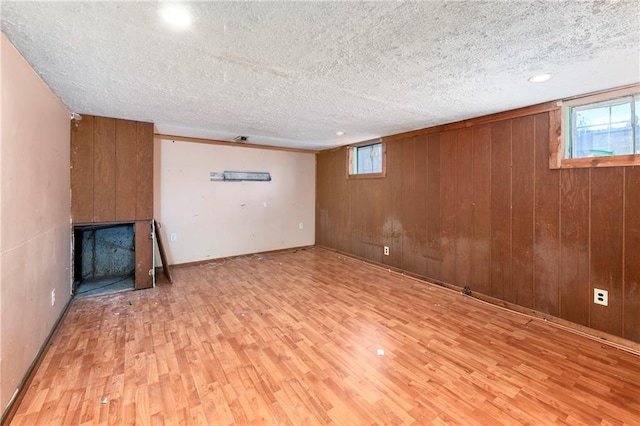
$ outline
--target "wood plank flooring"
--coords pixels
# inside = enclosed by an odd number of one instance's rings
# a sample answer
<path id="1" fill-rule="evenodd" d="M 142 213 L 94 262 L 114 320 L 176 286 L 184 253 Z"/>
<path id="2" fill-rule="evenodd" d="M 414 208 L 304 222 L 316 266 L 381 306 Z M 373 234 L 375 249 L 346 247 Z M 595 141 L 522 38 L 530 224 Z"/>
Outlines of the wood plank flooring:
<path id="1" fill-rule="evenodd" d="M 537 320 L 494 307 L 444 288 L 436 287 L 320 248 L 247 257 L 173 270 L 174 282 L 154 289 L 74 300 L 11 424 L 15 425 L 136 424 L 295 424 L 640 424 L 640 357 Z"/>

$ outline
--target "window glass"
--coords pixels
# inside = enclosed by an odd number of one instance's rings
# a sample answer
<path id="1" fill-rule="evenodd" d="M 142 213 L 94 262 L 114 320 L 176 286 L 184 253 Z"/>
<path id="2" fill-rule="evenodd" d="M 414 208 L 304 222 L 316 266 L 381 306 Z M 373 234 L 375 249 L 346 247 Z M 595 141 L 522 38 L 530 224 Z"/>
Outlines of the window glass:
<path id="1" fill-rule="evenodd" d="M 355 147 L 355 159 L 356 163 L 354 169 L 355 174 L 382 173 L 382 145 L 380 142 L 375 144 Z"/>
<path id="2" fill-rule="evenodd" d="M 571 138 L 568 142 L 571 148 L 570 153 L 572 158 L 579 158 L 624 155 L 638 153 L 640 148 L 638 130 L 638 120 L 637 116 L 639 104 L 638 96 L 634 95 L 602 102 L 572 107 L 571 116 L 572 130 L 570 134 Z"/>

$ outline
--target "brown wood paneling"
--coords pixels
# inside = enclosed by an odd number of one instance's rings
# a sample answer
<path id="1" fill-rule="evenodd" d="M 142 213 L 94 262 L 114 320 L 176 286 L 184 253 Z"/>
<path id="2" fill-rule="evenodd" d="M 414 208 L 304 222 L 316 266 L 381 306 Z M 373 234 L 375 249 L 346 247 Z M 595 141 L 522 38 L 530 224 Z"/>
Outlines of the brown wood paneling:
<path id="1" fill-rule="evenodd" d="M 462 129 L 457 132 L 457 144 L 456 151 L 457 155 L 456 166 L 456 201 L 455 216 L 456 220 L 455 227 L 456 284 L 461 287 L 470 286 L 471 276 L 471 250 L 473 234 L 473 149 L 472 143 L 473 135 L 472 129 Z"/>
<path id="2" fill-rule="evenodd" d="M 491 250 L 491 296 L 512 302 L 515 298 L 511 287 L 511 121 L 503 121 L 491 124 Z"/>
<path id="3" fill-rule="evenodd" d="M 624 310 L 624 318 L 623 337 L 640 343 L 640 222 L 639 218 L 640 210 L 640 167 L 628 167 L 624 169 L 625 175 L 625 209 L 624 238 L 625 242 L 624 251 L 624 292 L 623 296 Z"/>
<path id="4" fill-rule="evenodd" d="M 400 267 L 402 258 L 402 230 L 401 216 L 403 191 L 396 188 L 402 188 L 402 171 L 406 160 L 402 157 L 403 145 L 406 141 L 399 141 L 391 144 L 387 144 L 387 178 L 389 186 L 395 190 L 390 191 L 388 206 L 385 211 L 384 236 L 385 245 L 390 247 L 390 255 L 386 256 L 385 263 L 389 264 L 395 267 Z M 406 165 L 411 168 L 411 163 Z"/>
<path id="5" fill-rule="evenodd" d="M 570 321 L 584 325 L 589 325 L 589 305 L 592 299 L 590 292 L 589 279 L 589 201 L 590 171 L 586 169 L 569 169 L 561 171 L 561 216 L 562 220 L 561 237 L 561 263 L 560 280 L 561 284 L 560 301 L 560 316 Z"/>
<path id="6" fill-rule="evenodd" d="M 533 276 L 533 270 L 534 204 L 534 120 L 532 116 L 514 119 L 512 123 L 512 269 L 512 291 L 513 301 L 522 306 L 533 308 L 534 291 Z"/>
<path id="7" fill-rule="evenodd" d="M 94 136 L 94 213 L 93 222 L 106 222 L 115 221 L 115 198 L 116 193 L 115 184 L 116 160 L 115 119 L 100 117 L 95 117 Z"/>
<path id="8" fill-rule="evenodd" d="M 331 186 L 332 190 L 332 197 L 335 197 L 334 211 L 335 213 L 332 218 L 335 224 L 334 231 L 331 236 L 338 250 L 345 252 L 351 252 L 351 235 L 352 231 L 351 212 L 351 197 L 353 193 L 354 180 L 350 180 L 346 179 L 346 172 L 347 148 L 336 152 L 338 161 L 333 162 L 332 182 Z"/>
<path id="9" fill-rule="evenodd" d="M 136 147 L 136 160 L 137 168 L 136 181 L 135 216 L 136 220 L 151 220 L 153 217 L 153 123 L 137 122 L 135 145 Z"/>
<path id="10" fill-rule="evenodd" d="M 94 204 L 93 195 L 94 169 L 94 117 L 89 115 L 83 115 L 82 121 L 77 121 L 71 125 L 71 169 L 72 219 L 74 223 L 87 223 L 92 221 Z"/>
<path id="11" fill-rule="evenodd" d="M 608 307 L 590 303 L 590 325 L 595 328 L 618 336 L 622 335 L 622 304 L 623 290 L 622 286 L 623 274 L 623 182 L 624 168 L 593 168 L 591 174 L 591 293 L 594 287 L 608 291 Z"/>
<path id="12" fill-rule="evenodd" d="M 115 125 L 115 141 L 116 147 L 115 176 L 115 221 L 130 221 L 136 219 L 137 189 L 137 173 L 140 169 L 137 164 L 136 127 L 136 122 L 127 120 L 116 120 Z"/>
<path id="13" fill-rule="evenodd" d="M 426 218 L 427 224 L 426 228 L 427 250 L 427 276 L 437 280 L 441 280 L 441 263 L 442 259 L 441 250 L 441 225 L 440 192 L 441 188 L 440 183 L 440 134 L 433 134 L 428 136 L 427 143 L 427 171 Z"/>
<path id="14" fill-rule="evenodd" d="M 135 221 L 135 289 L 141 289 L 148 288 L 153 286 L 153 278 L 148 272 L 153 268 L 153 241 L 150 236 L 152 230 L 151 221 Z"/>
<path id="15" fill-rule="evenodd" d="M 320 153 L 318 157 L 318 243 L 382 263 L 386 263 L 431 279 L 461 286 L 470 285 L 472 291 L 565 319 L 629 339 L 640 340 L 637 324 L 640 311 L 637 253 L 640 249 L 638 222 L 630 219 L 639 208 L 638 167 L 613 167 L 601 174 L 594 169 L 573 170 L 549 168 L 550 126 L 549 111 L 534 115 L 506 116 L 492 123 L 446 130 L 430 129 L 414 140 L 397 138 L 388 145 L 388 178 L 353 180 L 345 179 L 346 155 L 344 149 Z M 596 283 L 610 291 L 610 307 L 601 308 L 593 304 L 593 287 Z M 391 257 L 382 256 L 382 245 L 391 246 Z M 590 260 L 589 249 L 599 251 Z M 591 190 L 590 182 L 597 182 L 598 187 Z"/>
<path id="16" fill-rule="evenodd" d="M 455 223 L 457 211 L 456 177 L 457 167 L 457 135 L 456 131 L 449 131 L 441 134 L 440 141 L 440 157 L 441 161 L 440 168 L 441 225 L 441 256 L 442 258 L 440 279 L 446 283 L 456 284 L 456 258 Z"/>
<path id="17" fill-rule="evenodd" d="M 350 236 L 351 252 L 359 256 L 365 256 L 364 229 L 369 219 L 369 209 L 360 209 L 358 205 L 370 205 L 366 195 L 363 191 L 364 186 L 362 182 L 366 179 L 357 179 L 349 183 L 349 187 L 351 192 L 350 201 L 350 211 L 357 211 L 358 214 L 351 216 L 351 229 Z"/>
<path id="18" fill-rule="evenodd" d="M 401 185 L 402 191 L 399 191 L 402 196 L 401 208 L 399 213 L 400 225 L 401 250 L 400 267 L 404 270 L 416 272 L 417 266 L 420 256 L 420 252 L 417 242 L 416 234 L 417 232 L 418 212 L 415 208 L 416 180 L 416 143 L 414 137 L 402 142 L 402 152 Z"/>
<path id="19" fill-rule="evenodd" d="M 414 272 L 422 276 L 426 276 L 427 272 L 426 262 L 427 256 L 426 225 L 426 211 L 427 202 L 426 198 L 427 188 L 427 138 L 425 136 L 416 138 L 415 153 L 415 177 L 416 175 L 414 198 L 412 207 L 415 211 L 415 229 L 414 242 L 417 252 L 414 259 L 415 268 Z"/>
<path id="20" fill-rule="evenodd" d="M 534 240 L 535 244 L 534 263 L 534 309 L 557 316 L 559 312 L 559 268 L 560 260 L 559 239 L 560 235 L 559 206 L 559 182 L 560 170 L 549 170 L 549 113 L 545 113 L 534 116 L 535 146 L 535 229 Z"/>
<path id="21" fill-rule="evenodd" d="M 484 125 L 472 129 L 472 155 L 473 159 L 472 170 L 472 203 L 473 207 L 472 214 L 471 274 L 471 289 L 486 295 L 490 295 L 491 291 L 491 195 L 491 129 L 489 125 Z"/>
<path id="22" fill-rule="evenodd" d="M 383 141 L 392 141 L 414 137 L 425 136 L 431 134 L 471 127 L 476 127 L 496 122 L 508 120 L 525 116 L 531 116 L 536 114 L 559 110 L 560 108 L 556 102 L 547 102 L 547 103 L 529 106 L 513 110 L 506 111 L 484 116 L 478 117 L 438 126 L 410 131 L 384 137 Z"/>
<path id="23" fill-rule="evenodd" d="M 331 199 L 330 187 L 331 177 L 330 179 L 331 169 L 332 153 L 327 151 L 316 154 L 316 222 L 315 226 L 316 228 L 315 234 L 316 244 L 323 246 L 330 247 L 330 243 L 328 239 L 328 234 L 330 231 L 329 212 Z"/>
<path id="24" fill-rule="evenodd" d="M 383 264 L 384 253 L 383 255 L 383 233 L 382 231 L 385 219 L 388 199 L 388 182 L 384 179 L 365 179 L 368 194 L 371 201 L 371 222 L 366 226 L 368 237 L 371 243 L 372 260 Z"/>

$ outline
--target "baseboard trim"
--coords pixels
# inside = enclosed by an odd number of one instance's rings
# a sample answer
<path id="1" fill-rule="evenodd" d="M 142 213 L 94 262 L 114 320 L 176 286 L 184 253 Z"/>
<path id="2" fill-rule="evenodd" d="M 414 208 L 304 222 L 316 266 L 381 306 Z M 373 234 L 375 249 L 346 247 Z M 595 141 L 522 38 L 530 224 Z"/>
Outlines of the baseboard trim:
<path id="1" fill-rule="evenodd" d="M 552 325 L 617 348 L 640 356 L 640 343 L 636 342 L 560 318 L 538 311 L 473 291 L 472 290 L 470 298 L 500 308 L 532 318 L 542 320 Z M 458 293 L 462 292 L 463 288 L 428 277 L 420 275 L 362 257 L 330 248 L 322 245 L 316 245 L 315 247 L 339 254 L 343 256 L 358 260 L 400 275 L 414 279 L 418 281 L 439 286 Z"/>
<path id="2" fill-rule="evenodd" d="M 1 426 L 9 425 L 13 419 L 21 402 L 35 375 L 40 365 L 50 346 L 51 342 L 58 332 L 62 321 L 66 316 L 74 297 L 71 295 L 65 306 L 42 345 L 17 388 L 13 398 L 9 402 L 2 415 L 0 422 Z"/>
<path id="3" fill-rule="evenodd" d="M 198 266 L 215 263 L 229 261 L 242 258 L 247 257 L 262 255 L 271 255 L 279 253 L 289 252 L 303 250 L 316 247 L 313 245 L 309 245 L 307 246 L 300 246 L 261 252 L 256 252 L 224 257 L 183 263 L 173 264 L 170 265 L 171 268 L 181 268 L 193 266 Z M 161 267 L 155 269 L 161 269 Z"/>

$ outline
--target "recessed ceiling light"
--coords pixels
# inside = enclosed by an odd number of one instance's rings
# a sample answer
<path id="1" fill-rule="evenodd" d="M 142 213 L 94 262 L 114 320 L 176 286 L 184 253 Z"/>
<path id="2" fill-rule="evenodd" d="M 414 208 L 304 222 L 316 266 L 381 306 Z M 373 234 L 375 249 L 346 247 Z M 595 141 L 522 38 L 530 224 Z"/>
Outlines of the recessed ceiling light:
<path id="1" fill-rule="evenodd" d="M 539 83 L 548 81 L 552 76 L 551 74 L 542 74 L 531 77 L 527 80 L 530 82 L 535 83 Z"/>
<path id="2" fill-rule="evenodd" d="M 188 27 L 191 23 L 191 17 L 188 10 L 184 5 L 176 4 L 164 4 L 159 11 L 162 18 L 168 23 L 174 27 L 179 29 L 183 29 Z"/>
<path id="3" fill-rule="evenodd" d="M 337 131 L 336 134 L 338 136 L 343 136 L 345 133 L 342 131 Z"/>

